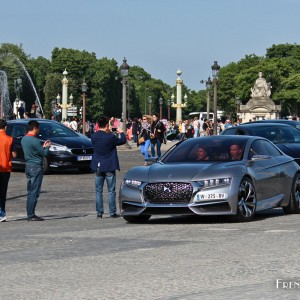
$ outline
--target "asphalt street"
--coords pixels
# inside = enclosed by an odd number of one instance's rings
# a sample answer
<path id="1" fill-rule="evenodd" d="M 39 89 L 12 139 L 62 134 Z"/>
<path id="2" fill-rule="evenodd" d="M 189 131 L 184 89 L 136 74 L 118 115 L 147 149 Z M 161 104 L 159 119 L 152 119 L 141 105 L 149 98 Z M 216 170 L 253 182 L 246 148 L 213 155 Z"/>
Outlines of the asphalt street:
<path id="1" fill-rule="evenodd" d="M 25 213 L 26 199 L 26 179 L 23 171 L 12 172 L 9 187 L 7 205 L 8 222 L 0 223 L 0 253 L 1 261 L 0 284 L 0 299 L 166 299 L 296 299 L 300 299 L 300 289 L 294 287 L 284 289 L 276 286 L 277 280 L 300 281 L 300 271 L 298 259 L 299 247 L 300 220 L 299 215 L 284 215 L 280 208 L 258 214 L 255 220 L 249 223 L 232 223 L 224 217 L 189 217 L 161 216 L 151 218 L 147 224 L 128 224 L 122 218 L 110 219 L 107 213 L 107 201 L 105 207 L 106 212 L 103 219 L 96 219 L 94 178 L 94 174 L 81 174 L 75 169 L 67 171 L 58 171 L 44 177 L 41 196 L 37 208 L 37 214 L 46 218 L 45 222 L 27 222 Z M 130 167 L 144 164 L 138 148 L 133 145 L 132 150 L 120 149 L 119 154 L 121 170 L 117 175 L 118 188 L 124 174 Z M 164 151 L 174 143 L 169 142 L 162 147 Z"/>

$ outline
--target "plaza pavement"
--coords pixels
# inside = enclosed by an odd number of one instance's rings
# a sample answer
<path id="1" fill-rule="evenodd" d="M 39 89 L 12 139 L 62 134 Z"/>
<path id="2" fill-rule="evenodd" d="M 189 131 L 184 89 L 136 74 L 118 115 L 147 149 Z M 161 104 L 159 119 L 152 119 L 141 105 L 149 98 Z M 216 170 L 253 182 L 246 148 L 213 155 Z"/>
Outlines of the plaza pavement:
<path id="1" fill-rule="evenodd" d="M 276 280 L 300 281 L 300 272 L 298 260 L 300 244 L 299 240 L 300 226 L 299 215 L 284 215 L 281 208 L 259 214 L 252 223 L 232 223 L 222 217 L 190 217 L 154 216 L 145 224 L 127 224 L 122 218 L 112 219 L 108 218 L 106 201 L 104 219 L 97 219 L 95 209 L 94 174 L 80 174 L 76 169 L 67 171 L 58 171 L 44 177 L 41 196 L 37 208 L 37 214 L 45 217 L 45 222 L 27 222 L 25 213 L 26 199 L 26 178 L 22 171 L 13 172 L 9 184 L 7 207 L 8 222 L 0 223 L 0 251 L 1 263 L 0 282 L 1 286 L 0 299 L 95 299 L 162 300 L 185 299 L 189 300 L 208 299 L 299 299 L 300 288 L 284 289 L 276 287 Z M 144 163 L 138 148 L 133 146 L 131 150 L 119 150 L 121 170 L 117 175 L 117 186 L 119 187 L 124 174 L 129 168 Z M 174 143 L 169 142 L 163 146 L 163 152 Z"/>

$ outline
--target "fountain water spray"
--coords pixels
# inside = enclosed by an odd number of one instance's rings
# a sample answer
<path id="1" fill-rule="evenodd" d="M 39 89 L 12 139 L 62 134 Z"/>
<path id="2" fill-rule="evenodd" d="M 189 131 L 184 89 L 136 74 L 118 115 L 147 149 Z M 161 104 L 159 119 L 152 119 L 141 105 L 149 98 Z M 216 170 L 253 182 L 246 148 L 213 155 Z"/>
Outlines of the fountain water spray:
<path id="1" fill-rule="evenodd" d="M 15 54 L 11 53 L 2 53 L 4 54 L 0 54 L 0 57 L 12 57 L 14 59 L 24 72 L 26 76 L 29 81 L 34 92 L 35 93 L 36 101 L 38 104 L 41 110 L 42 114 L 44 114 L 42 106 L 38 95 L 35 87 L 33 83 L 32 79 L 25 66 Z"/>
<path id="2" fill-rule="evenodd" d="M 13 115 L 13 111 L 11 103 L 9 97 L 8 87 L 7 80 L 7 76 L 5 72 L 1 70 L 0 71 L 0 118 L 7 119 L 5 120 L 9 119 L 9 117 Z"/>

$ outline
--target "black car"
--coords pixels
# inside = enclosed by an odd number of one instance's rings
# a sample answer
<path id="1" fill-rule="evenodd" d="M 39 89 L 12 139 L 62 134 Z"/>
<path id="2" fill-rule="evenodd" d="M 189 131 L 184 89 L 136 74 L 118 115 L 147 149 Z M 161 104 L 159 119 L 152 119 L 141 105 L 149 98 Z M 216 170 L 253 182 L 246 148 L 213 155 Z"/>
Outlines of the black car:
<path id="1" fill-rule="evenodd" d="M 286 154 L 292 157 L 300 164 L 300 131 L 293 127 L 292 126 L 279 123 L 275 124 L 273 123 L 251 122 L 246 124 L 246 123 L 236 126 L 228 128 L 221 132 L 222 135 L 243 135 L 258 136 L 263 137 L 269 140 L 275 144 L 281 150 Z"/>
<path id="2" fill-rule="evenodd" d="M 257 123 L 264 123 L 262 124 L 269 123 L 274 123 L 279 125 L 280 124 L 284 124 L 289 125 L 296 128 L 296 129 L 300 130 L 300 121 L 291 120 L 283 119 L 269 119 L 267 120 L 259 120 L 254 122 L 250 122 L 244 123 L 242 124 Z"/>
<path id="3" fill-rule="evenodd" d="M 41 119 L 34 119 L 39 122 L 40 126 L 38 138 L 42 144 L 47 140 L 50 140 L 52 144 L 50 148 L 50 153 L 48 157 L 44 158 L 44 174 L 49 173 L 50 169 L 57 169 L 78 168 L 82 171 L 89 171 L 93 152 L 93 146 L 89 138 L 81 134 L 76 132 L 62 124 L 53 120 Z M 20 119 L 8 121 L 7 134 L 13 137 L 16 147 L 17 157 L 13 159 L 13 168 L 25 166 L 24 155 L 21 143 L 21 139 L 27 132 L 27 125 L 29 120 L 35 120 L 33 119 Z"/>

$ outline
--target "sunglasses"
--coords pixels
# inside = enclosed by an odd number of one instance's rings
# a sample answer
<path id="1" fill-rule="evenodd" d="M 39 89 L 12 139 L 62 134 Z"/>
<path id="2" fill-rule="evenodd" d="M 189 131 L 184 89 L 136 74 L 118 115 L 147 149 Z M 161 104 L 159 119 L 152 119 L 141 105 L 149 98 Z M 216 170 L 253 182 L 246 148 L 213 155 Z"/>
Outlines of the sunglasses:
<path id="1" fill-rule="evenodd" d="M 144 119 L 142 120 L 146 120 L 148 119 Z"/>

